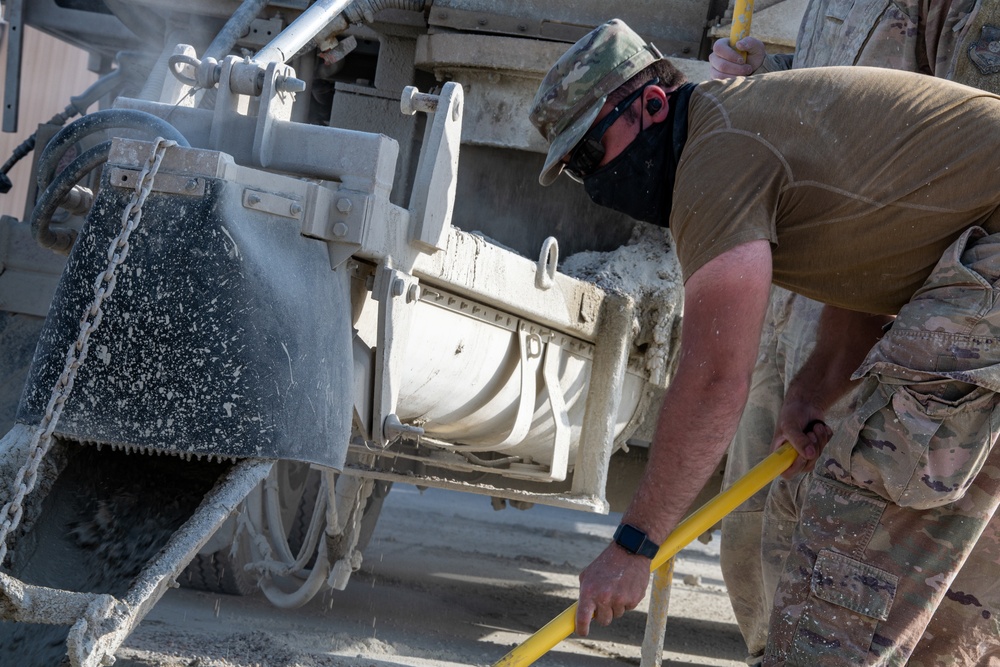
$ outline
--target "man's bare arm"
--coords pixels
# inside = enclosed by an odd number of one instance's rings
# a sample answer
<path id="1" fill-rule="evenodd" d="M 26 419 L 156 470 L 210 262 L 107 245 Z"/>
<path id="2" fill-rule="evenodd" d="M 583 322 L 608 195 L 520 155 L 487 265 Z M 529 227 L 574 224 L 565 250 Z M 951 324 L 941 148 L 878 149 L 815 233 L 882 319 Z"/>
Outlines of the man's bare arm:
<path id="1" fill-rule="evenodd" d="M 686 281 L 680 361 L 661 410 L 648 465 L 623 520 L 644 531 L 654 542 L 661 543 L 678 524 L 718 464 L 734 434 L 744 406 L 755 361 L 770 288 L 771 266 L 770 247 L 768 241 L 756 241 L 734 248 L 709 262 Z M 592 616 L 603 626 L 637 605 L 645 594 L 649 573 L 649 559 L 631 554 L 612 543 L 581 575 L 581 594 L 577 617 L 577 634 L 587 635 Z"/>
<path id="2" fill-rule="evenodd" d="M 789 385 L 776 429 L 775 446 L 788 439 L 801 455 L 784 475 L 790 476 L 811 468 L 832 434 L 827 427 L 807 428 L 810 424 L 823 420 L 827 410 L 849 391 L 855 384 L 849 378 L 860 365 L 871 348 L 881 337 L 884 326 L 893 318 L 882 315 L 874 315 L 825 306 L 820 317 L 816 346 L 808 359 Z"/>
<path id="3" fill-rule="evenodd" d="M 758 351 L 760 334 L 770 292 L 770 246 L 765 240 L 740 246 L 720 256 L 690 277 L 685 286 L 685 307 L 678 369 L 662 407 L 646 474 L 623 518 L 625 522 L 641 526 L 655 541 L 660 542 L 673 530 L 718 464 L 736 430 L 745 402 Z"/>

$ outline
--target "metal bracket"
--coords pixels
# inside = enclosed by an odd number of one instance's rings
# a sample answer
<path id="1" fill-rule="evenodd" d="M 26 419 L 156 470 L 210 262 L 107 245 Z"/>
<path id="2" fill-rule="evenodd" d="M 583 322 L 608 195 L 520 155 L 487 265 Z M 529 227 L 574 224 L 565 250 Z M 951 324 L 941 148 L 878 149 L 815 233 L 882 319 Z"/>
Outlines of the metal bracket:
<path id="1" fill-rule="evenodd" d="M 519 323 L 517 334 L 519 342 L 520 393 L 516 414 L 510 429 L 503 437 L 490 441 L 477 441 L 477 448 L 486 451 L 500 451 L 523 442 L 529 435 L 536 410 L 538 372 L 540 367 L 553 422 L 552 460 L 546 480 L 563 481 L 567 477 L 571 436 L 571 426 L 559 379 L 559 368 L 562 349 L 554 336 L 544 336 L 525 323 Z M 483 449 L 479 445 L 487 445 Z"/>
<path id="2" fill-rule="evenodd" d="M 17 132 L 20 97 L 20 88 L 23 47 L 23 10 L 24 0 L 8 0 L 7 5 L 7 18 L 9 25 L 7 32 L 8 43 L 5 84 L 4 91 L 3 131 L 9 133 Z"/>
<path id="3" fill-rule="evenodd" d="M 257 49 L 265 45 L 275 38 L 285 27 L 285 21 L 281 18 L 271 18 L 267 19 L 257 18 L 251 22 L 249 31 L 246 35 L 237 40 L 237 45 Z"/>
<path id="4" fill-rule="evenodd" d="M 295 70 L 281 63 L 269 63 L 265 70 L 262 91 L 260 95 L 253 149 L 253 156 L 257 164 L 264 168 L 269 167 L 272 163 L 273 144 L 276 133 L 272 130 L 278 121 L 290 121 L 295 94 L 284 89 L 284 82 L 294 78 Z"/>
<path id="5" fill-rule="evenodd" d="M 203 197 L 205 193 L 207 181 L 205 178 L 179 174 L 169 174 L 163 173 L 158 175 L 157 179 L 150 191 L 186 196 Z M 109 182 L 111 186 L 134 190 L 141 174 L 141 170 L 118 167 L 111 167 Z"/>
<path id="6" fill-rule="evenodd" d="M 537 372 L 543 358 L 545 342 L 539 334 L 532 331 L 522 323 L 518 328 L 517 335 L 519 343 L 519 360 L 520 384 L 519 399 L 515 416 L 511 426 L 505 435 L 493 440 L 483 440 L 477 443 L 487 447 L 476 447 L 485 451 L 501 451 L 522 442 L 527 436 L 531 428 L 537 396 Z"/>
<path id="7" fill-rule="evenodd" d="M 411 305 L 419 298 L 419 282 L 413 276 L 386 266 L 382 266 L 376 271 L 372 297 L 379 302 L 378 317 L 378 336 L 376 344 L 374 394 L 371 431 L 372 439 L 382 445 L 404 433 L 419 435 L 423 433 L 423 429 L 402 424 L 395 412 L 398 399 L 412 311 Z"/>
<path id="8" fill-rule="evenodd" d="M 621 401 L 621 394 L 634 332 L 633 327 L 636 305 L 629 296 L 608 293 L 601 303 L 592 368 L 573 478 L 573 493 L 600 498 L 604 497 L 611 454 L 614 446 L 615 421 Z"/>
<path id="9" fill-rule="evenodd" d="M 299 220 L 303 218 L 303 205 L 298 199 L 281 196 L 272 193 L 246 187 L 243 192 L 242 205 L 246 208 L 263 212 L 277 216 Z"/>
<path id="10" fill-rule="evenodd" d="M 554 481 L 564 481 L 567 475 L 571 434 L 571 426 L 558 374 L 562 349 L 554 337 L 549 342 L 546 348 L 542 369 L 544 383 L 553 420 L 554 430 L 552 452 L 552 461 L 550 467 L 550 479 Z"/>
<path id="11" fill-rule="evenodd" d="M 405 87 L 401 100 L 401 112 L 411 115 L 420 110 L 434 117 L 426 127 L 409 204 L 412 243 L 422 251 L 431 253 L 444 248 L 444 241 L 454 210 L 464 97 L 462 87 L 456 82 L 445 83 L 439 96 L 422 94 L 412 87 Z"/>
<path id="12" fill-rule="evenodd" d="M 234 92 L 230 83 L 235 63 L 239 62 L 235 57 L 227 57 L 219 66 L 219 82 L 209 137 L 208 146 L 216 150 L 223 150 L 227 136 L 231 136 L 238 126 L 235 122 L 246 113 L 247 98 L 242 99 L 238 93 Z M 240 105 L 244 106 L 241 113 Z"/>
<path id="13" fill-rule="evenodd" d="M 340 187 L 335 190 L 311 184 L 305 204 L 306 213 L 302 218 L 300 233 L 306 237 L 326 241 L 332 270 L 336 268 L 346 261 L 361 247 L 366 227 L 372 216 L 372 196 L 365 193 Z"/>

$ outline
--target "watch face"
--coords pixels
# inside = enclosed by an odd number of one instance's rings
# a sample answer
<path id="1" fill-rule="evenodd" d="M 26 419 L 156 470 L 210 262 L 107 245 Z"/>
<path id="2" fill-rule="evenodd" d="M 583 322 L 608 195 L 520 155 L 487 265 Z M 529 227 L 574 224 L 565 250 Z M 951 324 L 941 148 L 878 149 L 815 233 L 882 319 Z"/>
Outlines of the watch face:
<path id="1" fill-rule="evenodd" d="M 631 553 L 637 553 L 646 537 L 645 534 L 632 526 L 627 524 L 621 524 L 616 532 L 615 541 L 621 546 Z"/>

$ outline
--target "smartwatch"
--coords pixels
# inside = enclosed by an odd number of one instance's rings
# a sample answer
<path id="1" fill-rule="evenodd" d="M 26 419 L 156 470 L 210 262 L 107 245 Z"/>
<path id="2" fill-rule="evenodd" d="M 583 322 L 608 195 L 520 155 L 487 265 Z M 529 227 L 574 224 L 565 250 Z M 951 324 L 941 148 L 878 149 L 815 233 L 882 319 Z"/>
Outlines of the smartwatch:
<path id="1" fill-rule="evenodd" d="M 642 556 L 651 559 L 655 557 L 659 549 L 659 545 L 651 541 L 644 532 L 629 524 L 620 524 L 614 534 L 614 542 L 630 553 Z"/>

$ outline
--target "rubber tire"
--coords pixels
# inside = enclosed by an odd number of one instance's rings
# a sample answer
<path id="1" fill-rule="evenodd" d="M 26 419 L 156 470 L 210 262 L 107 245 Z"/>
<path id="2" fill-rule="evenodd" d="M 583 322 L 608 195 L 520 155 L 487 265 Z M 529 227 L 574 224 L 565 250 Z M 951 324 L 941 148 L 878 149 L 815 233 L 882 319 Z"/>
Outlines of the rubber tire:
<path id="1" fill-rule="evenodd" d="M 178 578 L 178 583 L 183 587 L 212 593 L 243 596 L 255 595 L 258 591 L 256 576 L 246 571 L 244 567 L 250 560 L 251 556 L 243 539 L 235 556 L 231 555 L 228 547 L 207 555 L 197 555 Z M 320 485 L 320 475 L 314 470 L 308 477 L 289 537 L 290 545 L 295 552 L 303 542 L 317 497 Z M 363 514 L 357 549 L 363 551 L 369 544 L 375 529 L 384 501 L 392 486 L 391 482 L 376 480 Z"/>
<path id="2" fill-rule="evenodd" d="M 243 566 L 249 559 L 230 556 L 229 549 L 223 549 L 212 554 L 196 556 L 178 578 L 178 583 L 183 587 L 213 593 L 242 596 L 249 596 L 258 593 L 256 576 L 243 570 Z"/>

